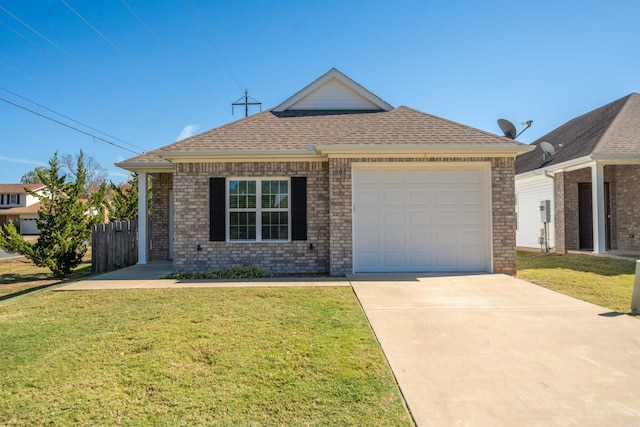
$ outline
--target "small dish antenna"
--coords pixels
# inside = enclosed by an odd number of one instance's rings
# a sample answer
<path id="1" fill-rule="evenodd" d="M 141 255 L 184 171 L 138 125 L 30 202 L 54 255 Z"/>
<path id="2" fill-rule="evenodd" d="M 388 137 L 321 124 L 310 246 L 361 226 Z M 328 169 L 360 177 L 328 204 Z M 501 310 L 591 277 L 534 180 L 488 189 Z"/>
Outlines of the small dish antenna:
<path id="1" fill-rule="evenodd" d="M 559 152 L 564 146 L 564 144 L 560 144 L 557 151 L 552 144 L 546 141 L 542 141 L 539 145 L 540 147 L 543 151 L 543 164 L 547 162 L 547 160 Z"/>
<path id="2" fill-rule="evenodd" d="M 553 146 L 549 142 L 543 141 L 540 144 L 541 149 L 543 150 L 544 154 L 549 156 L 550 157 L 554 155 L 555 155 L 555 150 Z"/>
<path id="3" fill-rule="evenodd" d="M 533 121 L 529 120 L 520 124 L 527 126 L 523 129 L 518 134 L 515 126 L 509 121 L 505 119 L 498 119 L 498 124 L 500 128 L 503 132 L 505 137 L 512 139 L 515 139 L 532 125 Z"/>

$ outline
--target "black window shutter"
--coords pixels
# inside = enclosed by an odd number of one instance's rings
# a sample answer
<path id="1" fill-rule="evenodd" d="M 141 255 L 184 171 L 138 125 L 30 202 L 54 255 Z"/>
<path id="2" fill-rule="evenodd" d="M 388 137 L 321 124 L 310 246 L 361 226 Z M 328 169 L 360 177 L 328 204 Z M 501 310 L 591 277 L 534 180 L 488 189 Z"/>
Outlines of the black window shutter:
<path id="1" fill-rule="evenodd" d="M 17 204 L 20 204 L 20 194 L 17 194 Z"/>
<path id="2" fill-rule="evenodd" d="M 307 240 L 307 177 L 292 177 L 291 180 L 291 236 L 292 240 Z"/>
<path id="3" fill-rule="evenodd" d="M 210 241 L 226 241 L 226 226 L 225 222 L 226 216 L 225 208 L 226 188 L 226 178 L 210 178 L 210 204 L 209 208 L 210 218 Z"/>

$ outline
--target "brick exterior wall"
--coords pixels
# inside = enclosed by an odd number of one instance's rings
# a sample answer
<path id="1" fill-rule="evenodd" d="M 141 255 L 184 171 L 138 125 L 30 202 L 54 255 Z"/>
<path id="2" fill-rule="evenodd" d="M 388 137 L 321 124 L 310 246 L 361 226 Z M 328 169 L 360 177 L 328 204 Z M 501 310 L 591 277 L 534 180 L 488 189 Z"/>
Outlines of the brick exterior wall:
<path id="1" fill-rule="evenodd" d="M 616 200 L 617 248 L 627 250 L 640 250 L 640 165 L 617 165 L 615 168 L 616 189 L 615 194 Z"/>
<path id="2" fill-rule="evenodd" d="M 176 271 L 191 272 L 209 270 L 237 265 L 258 266 L 272 274 L 296 273 L 301 274 L 326 273 L 341 275 L 351 273 L 353 268 L 352 225 L 352 162 L 491 162 L 491 177 L 493 270 L 497 273 L 515 274 L 516 261 L 515 242 L 515 215 L 514 160 L 510 158 L 403 158 L 371 159 L 350 158 L 346 159 L 331 159 L 327 162 L 258 162 L 236 163 L 187 163 L 174 165 L 173 180 L 170 174 L 154 175 L 152 212 L 154 224 L 151 231 L 153 246 L 151 251 L 152 259 L 168 259 L 168 208 L 169 190 L 174 189 L 174 267 Z M 283 243 L 234 243 L 209 241 L 209 177 L 266 177 L 307 176 L 308 240 Z M 309 243 L 314 243 L 314 248 L 309 250 Z M 203 250 L 197 250 L 199 244 Z"/>
<path id="3" fill-rule="evenodd" d="M 152 202 L 151 211 L 150 231 L 149 233 L 151 240 L 149 254 L 150 260 L 165 260 L 169 259 L 169 192 L 173 187 L 173 176 L 169 173 L 164 173 L 160 174 L 152 174 L 151 185 Z"/>
<path id="4" fill-rule="evenodd" d="M 495 273 L 502 273 L 512 275 L 516 275 L 516 250 L 515 199 L 514 158 L 496 158 L 491 160 L 492 214 L 493 240 L 493 268 Z"/>
<path id="5" fill-rule="evenodd" d="M 174 192 L 174 267 L 177 271 L 190 272 L 203 271 L 234 266 L 257 266 L 270 274 L 304 274 L 327 273 L 329 269 L 329 211 L 328 166 L 327 162 L 248 162 L 246 163 L 197 163 L 175 164 L 173 186 Z M 261 243 L 233 243 L 214 241 L 209 241 L 209 178 L 214 177 L 272 177 L 307 176 L 307 240 L 282 243 L 269 242 Z M 197 245 L 201 245 L 202 251 L 197 251 Z M 313 243 L 313 249 L 309 248 L 309 243 Z"/>
<path id="6" fill-rule="evenodd" d="M 640 250 L 640 237 L 636 235 L 640 230 L 640 200 L 637 195 L 640 187 L 640 165 L 610 165 L 604 167 L 604 180 L 609 186 L 610 219 L 611 249 L 628 250 Z M 555 188 L 556 250 L 561 253 L 571 250 L 580 250 L 579 231 L 579 212 L 578 183 L 591 183 L 591 168 L 584 168 L 574 171 L 555 174 Z"/>
<path id="7" fill-rule="evenodd" d="M 555 240 L 556 244 L 555 248 L 556 252 L 563 254 L 567 252 L 566 235 L 566 223 L 569 218 L 565 211 L 566 202 L 565 201 L 565 173 L 558 173 L 554 175 L 554 204 L 555 208 L 553 221 L 555 221 L 556 238 Z"/>
<path id="8" fill-rule="evenodd" d="M 359 162 L 491 162 L 491 182 L 493 211 L 492 215 L 493 245 L 493 272 L 514 275 L 516 271 L 515 226 L 515 197 L 514 160 L 510 158 L 390 158 L 384 159 L 366 158 L 329 159 L 330 217 L 330 271 L 332 275 L 343 275 L 352 272 L 353 266 L 352 227 L 353 229 L 351 208 L 352 200 L 352 163 Z"/>

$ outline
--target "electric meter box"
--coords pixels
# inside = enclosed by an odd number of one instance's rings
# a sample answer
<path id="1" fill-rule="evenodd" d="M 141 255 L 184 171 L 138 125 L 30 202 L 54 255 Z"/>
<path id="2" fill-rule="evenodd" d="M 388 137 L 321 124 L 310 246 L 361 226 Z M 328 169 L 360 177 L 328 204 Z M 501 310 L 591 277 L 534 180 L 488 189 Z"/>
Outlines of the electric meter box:
<path id="1" fill-rule="evenodd" d="M 541 217 L 541 222 L 545 223 L 549 223 L 551 222 L 550 201 L 551 200 L 544 200 L 540 202 L 540 206 L 539 206 Z"/>

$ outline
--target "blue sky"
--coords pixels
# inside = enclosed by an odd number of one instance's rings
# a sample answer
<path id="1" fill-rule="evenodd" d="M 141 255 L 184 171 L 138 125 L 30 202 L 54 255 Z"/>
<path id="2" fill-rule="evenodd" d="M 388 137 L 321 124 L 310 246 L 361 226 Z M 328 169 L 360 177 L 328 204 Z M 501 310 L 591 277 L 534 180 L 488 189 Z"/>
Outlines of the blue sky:
<path id="1" fill-rule="evenodd" d="M 520 127 L 520 121 L 533 120 L 533 126 L 518 139 L 527 144 L 570 119 L 633 92 L 640 92 L 640 2 L 633 0 L 592 1 L 378 1 L 341 1 L 73 0 L 0 0 L 0 97 L 134 151 L 148 151 L 243 117 L 242 108 L 231 115 L 231 103 L 242 97 L 245 89 L 266 108 L 274 107 L 334 66 L 394 106 L 404 105 L 493 133 L 501 133 L 495 120 L 506 117 Z M 75 155 L 81 149 L 98 160 L 116 182 L 124 180 L 127 173 L 112 164 L 136 154 L 53 122 L 0 100 L 0 183 L 12 183 L 37 165 L 45 165 L 55 152 Z"/>

